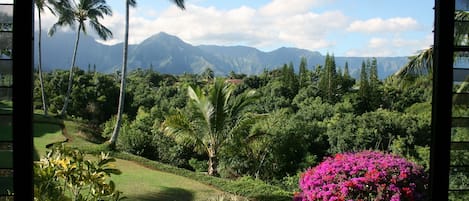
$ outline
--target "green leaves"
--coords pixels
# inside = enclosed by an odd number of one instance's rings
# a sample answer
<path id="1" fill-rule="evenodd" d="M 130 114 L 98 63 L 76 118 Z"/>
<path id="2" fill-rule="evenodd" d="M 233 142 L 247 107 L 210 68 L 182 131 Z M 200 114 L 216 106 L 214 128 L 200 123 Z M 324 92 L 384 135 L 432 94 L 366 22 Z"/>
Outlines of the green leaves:
<path id="1" fill-rule="evenodd" d="M 237 96 L 233 96 L 234 86 L 226 82 L 222 79 L 214 79 L 212 84 L 205 88 L 198 88 L 188 87 L 189 104 L 186 111 L 179 111 L 174 114 L 167 117 L 163 124 L 163 129 L 167 136 L 171 136 L 178 142 L 185 142 L 195 146 L 198 151 L 202 146 L 205 150 L 203 151 L 208 154 L 209 158 L 216 157 L 215 153 L 219 153 L 219 149 L 224 146 L 227 141 L 231 139 L 235 131 L 239 131 L 239 128 L 243 127 L 243 123 L 249 122 L 247 118 L 242 112 L 249 105 L 254 102 L 255 96 L 253 91 L 248 92 Z"/>
<path id="2" fill-rule="evenodd" d="M 109 154 L 102 153 L 97 161 L 85 160 L 83 153 L 77 150 L 73 150 L 63 145 L 54 148 L 47 153 L 46 157 L 41 159 L 41 161 L 36 163 L 34 167 L 34 174 L 35 180 L 34 184 L 35 190 L 35 197 L 40 200 L 64 200 L 65 195 L 71 195 L 72 200 L 120 200 L 120 192 L 116 191 L 115 183 L 111 180 L 109 182 L 109 177 L 113 174 L 118 175 L 122 173 L 119 169 L 112 167 L 112 162 L 116 162 L 114 158 L 109 157 Z"/>

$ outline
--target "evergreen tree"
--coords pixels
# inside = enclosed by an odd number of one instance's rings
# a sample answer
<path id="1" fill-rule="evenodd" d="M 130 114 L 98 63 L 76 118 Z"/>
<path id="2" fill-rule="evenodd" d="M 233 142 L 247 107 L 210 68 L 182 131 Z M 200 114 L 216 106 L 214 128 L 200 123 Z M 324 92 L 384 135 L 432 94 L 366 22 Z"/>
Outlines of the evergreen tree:
<path id="1" fill-rule="evenodd" d="M 380 107 L 382 101 L 381 100 L 381 84 L 378 77 L 378 73 L 377 62 L 376 58 L 372 58 L 371 63 L 369 75 L 369 96 L 368 94 L 371 109 L 373 110 L 378 108 L 379 107 Z"/>
<path id="2" fill-rule="evenodd" d="M 342 81 L 341 86 L 344 91 L 345 92 L 346 92 L 354 85 L 355 81 L 355 79 L 351 77 L 349 70 L 348 62 L 345 63 L 344 71 L 342 77 Z"/>
<path id="3" fill-rule="evenodd" d="M 281 75 L 280 80 L 282 85 L 284 89 L 283 96 L 291 100 L 295 97 L 298 91 L 298 80 L 296 76 L 294 71 L 294 67 L 292 62 L 289 63 L 291 64 L 284 64 L 281 71 Z"/>
<path id="4" fill-rule="evenodd" d="M 307 86 L 309 79 L 309 73 L 307 69 L 307 61 L 305 57 L 302 57 L 300 62 L 299 69 L 299 89 L 303 88 L 303 87 Z"/>
<path id="5" fill-rule="evenodd" d="M 299 87 L 298 79 L 295 73 L 294 66 L 292 62 L 290 62 L 288 66 L 288 86 L 292 93 L 291 95 L 291 99 L 293 99 L 296 94 L 297 94 Z"/>
<path id="6" fill-rule="evenodd" d="M 325 64 L 322 74 L 321 72 L 319 87 L 324 99 L 331 103 L 335 102 L 337 99 L 336 95 L 337 85 L 338 87 L 335 59 L 333 55 L 331 57 L 328 53 L 325 60 Z"/>
<path id="7" fill-rule="evenodd" d="M 314 69 L 311 76 L 311 80 L 312 82 L 317 84 L 319 89 L 320 79 L 321 77 L 323 72 L 322 68 L 324 68 L 320 65 L 317 65 Z"/>
<path id="8" fill-rule="evenodd" d="M 377 67 L 377 62 L 376 58 L 372 58 L 370 68 L 370 77 L 369 75 L 370 84 L 371 88 L 377 87 L 379 84 L 378 72 Z"/>
<path id="9" fill-rule="evenodd" d="M 358 98 L 356 107 L 356 111 L 360 114 L 361 114 L 370 110 L 369 101 L 368 103 L 369 88 L 370 88 L 369 84 L 368 67 L 370 63 L 370 62 L 365 63 L 365 61 L 362 62 L 360 77 L 359 86 Z"/>
<path id="10" fill-rule="evenodd" d="M 349 67 L 348 66 L 348 62 L 346 62 L 345 65 L 343 75 L 344 78 L 350 78 Z"/>
<path id="11" fill-rule="evenodd" d="M 365 62 L 363 61 L 362 63 L 360 75 L 360 86 L 359 95 L 362 96 L 366 96 L 368 92 L 369 84 L 368 79 L 367 66 Z"/>
<path id="12" fill-rule="evenodd" d="M 327 67 L 325 66 L 320 66 L 316 69 L 319 70 L 319 74 L 318 87 L 321 95 L 324 100 L 327 95 L 328 81 L 327 71 Z M 326 54 L 325 62 L 327 65 L 327 61 L 329 60 L 329 54 Z"/>

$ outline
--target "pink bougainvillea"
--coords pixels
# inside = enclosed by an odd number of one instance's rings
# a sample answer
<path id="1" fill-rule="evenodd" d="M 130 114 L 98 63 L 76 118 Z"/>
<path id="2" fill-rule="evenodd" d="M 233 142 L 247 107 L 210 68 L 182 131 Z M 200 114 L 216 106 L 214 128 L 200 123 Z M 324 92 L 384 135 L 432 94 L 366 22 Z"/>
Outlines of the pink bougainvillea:
<path id="1" fill-rule="evenodd" d="M 317 166 L 309 169 L 301 175 L 299 183 L 302 192 L 296 193 L 294 199 L 296 201 L 401 201 L 417 201 L 426 200 L 427 176 L 423 168 L 401 157 L 376 151 L 364 151 L 356 153 L 349 153 L 337 154 L 333 157 L 327 158 Z"/>

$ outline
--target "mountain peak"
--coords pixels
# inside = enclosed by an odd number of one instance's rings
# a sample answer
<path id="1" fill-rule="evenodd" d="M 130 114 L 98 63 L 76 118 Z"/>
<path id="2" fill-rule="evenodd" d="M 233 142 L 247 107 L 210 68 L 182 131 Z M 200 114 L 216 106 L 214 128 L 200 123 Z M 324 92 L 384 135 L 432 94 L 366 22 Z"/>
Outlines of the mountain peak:
<path id="1" fill-rule="evenodd" d="M 152 38 L 154 37 L 159 39 L 168 40 L 172 40 L 183 41 L 180 38 L 174 35 L 169 34 L 165 32 L 160 32 L 152 36 Z"/>
<path id="2" fill-rule="evenodd" d="M 169 33 L 164 32 L 160 32 L 156 34 L 154 34 L 154 36 L 161 37 L 169 37 L 178 38 L 176 36 L 168 34 Z"/>
<path id="3" fill-rule="evenodd" d="M 181 44 L 181 43 L 185 44 L 186 43 L 176 36 L 172 35 L 171 35 L 165 32 L 160 32 L 158 33 L 153 35 L 142 42 L 143 43 L 152 43 L 156 42 L 168 44 Z"/>

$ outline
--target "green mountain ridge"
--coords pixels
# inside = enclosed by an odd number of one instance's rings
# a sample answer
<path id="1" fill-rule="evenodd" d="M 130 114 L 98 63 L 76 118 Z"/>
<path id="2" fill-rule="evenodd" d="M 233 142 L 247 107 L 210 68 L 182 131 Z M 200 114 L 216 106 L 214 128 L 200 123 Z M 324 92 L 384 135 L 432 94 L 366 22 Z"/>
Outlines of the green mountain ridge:
<path id="1" fill-rule="evenodd" d="M 325 56 L 318 52 L 289 47 L 282 47 L 269 52 L 264 52 L 252 47 L 242 46 L 192 45 L 175 36 L 162 32 L 150 37 L 138 44 L 129 46 L 129 71 L 138 68 L 147 69 L 152 67 L 155 71 L 171 74 L 196 73 L 201 73 L 207 68 L 211 68 L 218 75 L 227 75 L 232 71 L 249 75 L 262 73 L 266 68 L 270 70 L 280 67 L 284 64 L 292 62 L 297 70 L 301 57 L 306 57 L 308 64 L 308 68 L 312 69 L 316 66 L 324 64 Z M 122 43 L 114 45 L 105 45 L 98 42 L 88 35 L 82 35 L 80 41 L 77 57 L 77 66 L 86 70 L 89 65 L 92 70 L 95 65 L 98 72 L 111 73 L 119 70 L 122 63 Z M 43 36 L 43 65 L 45 70 L 62 69 L 68 69 L 71 61 L 73 46 L 76 34 L 61 32 L 52 37 Z M 394 73 L 408 61 L 407 57 L 377 57 L 379 76 L 382 79 Z M 352 76 L 358 78 L 362 61 L 368 59 L 367 57 L 345 57 L 335 56 L 338 67 L 343 67 L 348 61 Z M 37 48 L 35 52 L 37 59 Z"/>

